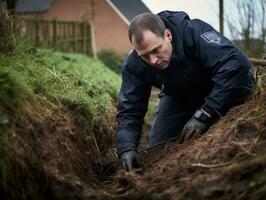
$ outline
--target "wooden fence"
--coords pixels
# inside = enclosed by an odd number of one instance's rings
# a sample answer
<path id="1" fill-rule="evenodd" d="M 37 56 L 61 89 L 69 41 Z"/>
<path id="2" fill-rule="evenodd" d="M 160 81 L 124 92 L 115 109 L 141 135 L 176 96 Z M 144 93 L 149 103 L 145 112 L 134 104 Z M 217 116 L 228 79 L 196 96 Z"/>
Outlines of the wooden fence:
<path id="1" fill-rule="evenodd" d="M 49 20 L 31 19 L 26 19 L 22 18 L 16 20 L 16 31 L 19 36 L 32 44 L 37 47 L 52 48 L 56 50 L 67 52 L 76 52 L 83 53 L 88 55 L 92 55 L 91 34 L 90 25 L 86 22 L 69 22 L 53 20 L 47 21 Z"/>

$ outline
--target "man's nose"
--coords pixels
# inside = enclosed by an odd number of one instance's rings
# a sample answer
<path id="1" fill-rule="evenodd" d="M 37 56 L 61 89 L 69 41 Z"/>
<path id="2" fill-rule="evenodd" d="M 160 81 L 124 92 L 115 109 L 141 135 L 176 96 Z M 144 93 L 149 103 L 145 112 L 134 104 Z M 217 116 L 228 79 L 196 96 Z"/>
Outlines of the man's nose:
<path id="1" fill-rule="evenodd" d="M 149 57 L 150 61 L 151 64 L 156 64 L 157 60 L 158 60 L 157 56 L 153 55 L 150 55 L 150 59 Z"/>

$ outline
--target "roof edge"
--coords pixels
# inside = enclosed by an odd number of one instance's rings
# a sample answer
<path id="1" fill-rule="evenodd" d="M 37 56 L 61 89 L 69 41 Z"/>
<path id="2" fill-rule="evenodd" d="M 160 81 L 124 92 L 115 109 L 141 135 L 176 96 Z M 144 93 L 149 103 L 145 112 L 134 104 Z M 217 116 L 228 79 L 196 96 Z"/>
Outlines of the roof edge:
<path id="1" fill-rule="evenodd" d="M 105 0 L 114 10 L 122 19 L 128 26 L 130 23 L 130 21 L 121 13 L 123 12 L 120 12 L 118 8 L 110 1 L 112 0 Z"/>
<path id="2" fill-rule="evenodd" d="M 38 9 L 40 10 L 30 11 L 25 10 L 27 11 L 17 11 L 17 5 L 15 9 L 16 11 L 16 13 L 23 14 L 27 14 L 42 13 L 47 12 L 53 4 L 54 4 L 55 0 L 52 0 L 50 4 L 49 3 L 48 7 L 46 7 L 42 10 Z"/>

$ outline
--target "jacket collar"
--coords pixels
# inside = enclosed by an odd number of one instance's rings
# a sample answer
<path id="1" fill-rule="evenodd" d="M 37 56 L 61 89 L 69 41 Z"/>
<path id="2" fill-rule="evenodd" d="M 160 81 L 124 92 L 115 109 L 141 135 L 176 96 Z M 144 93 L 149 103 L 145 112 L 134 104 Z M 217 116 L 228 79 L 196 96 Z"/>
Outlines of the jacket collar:
<path id="1" fill-rule="evenodd" d="M 170 30 L 172 34 L 172 42 L 173 51 L 171 61 L 171 63 L 175 63 L 183 58 L 185 54 L 184 55 L 183 43 L 183 39 L 180 28 L 181 29 L 183 27 L 178 27 L 178 29 L 175 27 L 174 26 L 167 18 L 163 17 L 160 16 L 160 17 L 163 21 L 166 27 L 166 28 Z"/>

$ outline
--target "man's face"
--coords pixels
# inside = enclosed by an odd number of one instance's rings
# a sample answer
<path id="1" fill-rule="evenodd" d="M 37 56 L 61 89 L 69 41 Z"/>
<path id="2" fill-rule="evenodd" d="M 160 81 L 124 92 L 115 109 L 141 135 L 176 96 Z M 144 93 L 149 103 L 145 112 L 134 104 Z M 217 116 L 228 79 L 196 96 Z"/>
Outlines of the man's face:
<path id="1" fill-rule="evenodd" d="M 132 44 L 138 55 L 145 61 L 153 67 L 157 68 L 158 69 L 164 69 L 168 67 L 169 66 L 172 54 L 172 45 L 171 43 L 172 39 L 172 35 L 170 31 L 171 30 L 166 29 L 164 34 L 164 38 L 158 36 L 148 30 L 144 30 L 143 33 L 143 40 L 140 44 L 136 43 L 134 36 L 132 38 Z"/>

